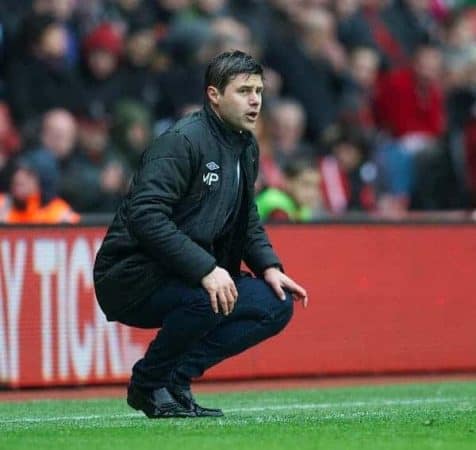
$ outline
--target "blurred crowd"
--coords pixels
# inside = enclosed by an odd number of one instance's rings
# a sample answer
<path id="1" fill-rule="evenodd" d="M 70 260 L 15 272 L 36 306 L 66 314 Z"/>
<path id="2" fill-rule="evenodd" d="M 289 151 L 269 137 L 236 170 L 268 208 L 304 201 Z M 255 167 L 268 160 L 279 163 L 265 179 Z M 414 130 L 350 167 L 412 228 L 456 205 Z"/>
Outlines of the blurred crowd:
<path id="1" fill-rule="evenodd" d="M 236 48 L 252 54 L 265 65 L 265 101 L 256 134 L 261 150 L 260 175 L 256 185 L 259 211 L 264 220 L 308 221 L 355 211 L 398 218 L 413 210 L 473 209 L 476 203 L 476 10 L 468 0 L 32 0 L 0 0 L 0 222 L 77 222 L 83 214 L 114 212 L 148 143 L 181 117 L 200 108 L 203 103 L 203 75 L 207 62 L 219 52 Z"/>

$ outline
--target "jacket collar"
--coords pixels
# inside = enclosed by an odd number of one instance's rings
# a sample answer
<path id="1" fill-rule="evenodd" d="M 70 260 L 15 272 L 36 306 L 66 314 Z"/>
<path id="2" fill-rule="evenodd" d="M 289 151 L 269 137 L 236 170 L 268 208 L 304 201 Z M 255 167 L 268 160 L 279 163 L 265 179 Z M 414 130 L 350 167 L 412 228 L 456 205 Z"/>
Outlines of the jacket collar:
<path id="1" fill-rule="evenodd" d="M 206 101 L 204 108 L 205 115 L 210 126 L 211 132 L 216 136 L 220 143 L 240 153 L 244 146 L 250 144 L 252 141 L 252 133 L 246 130 L 240 131 L 235 130 L 219 118 Z"/>

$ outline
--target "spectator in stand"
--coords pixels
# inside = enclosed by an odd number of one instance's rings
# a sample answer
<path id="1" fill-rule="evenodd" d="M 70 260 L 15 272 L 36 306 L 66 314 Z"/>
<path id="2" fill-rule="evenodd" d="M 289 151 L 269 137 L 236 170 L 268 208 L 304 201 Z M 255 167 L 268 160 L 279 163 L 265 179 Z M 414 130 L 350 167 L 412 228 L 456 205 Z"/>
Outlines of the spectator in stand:
<path id="1" fill-rule="evenodd" d="M 68 66 L 66 55 L 67 51 L 67 37 L 64 26 L 51 16 L 45 16 L 29 15 L 23 23 L 20 40 L 24 45 L 25 52 L 20 55 L 10 64 L 7 72 L 8 98 L 15 120 L 21 125 L 25 125 L 26 121 L 36 120 L 47 110 L 58 107 L 63 107 L 72 111 L 77 109 L 79 101 L 78 81 Z"/>
<path id="2" fill-rule="evenodd" d="M 67 45 L 66 58 L 70 67 L 74 67 L 77 63 L 79 59 L 79 54 L 80 46 L 75 14 L 77 5 L 76 0 L 33 0 L 33 10 L 38 14 L 49 14 L 55 18 L 58 22 L 62 24 L 65 30 Z"/>
<path id="3" fill-rule="evenodd" d="M 58 197 L 51 187 L 51 173 L 56 170 L 56 163 L 52 155 L 40 155 L 32 153 L 26 156 L 19 158 L 13 171 L 11 179 L 9 192 L 0 196 L 0 222 L 13 224 L 24 223 L 78 223 L 80 218 L 65 201 Z"/>
<path id="4" fill-rule="evenodd" d="M 383 119 L 382 124 L 387 126 L 393 136 L 397 137 L 400 145 L 412 155 L 415 179 L 413 183 L 414 188 L 411 197 L 411 207 L 418 209 L 439 209 L 445 207 L 446 199 L 446 191 L 451 188 L 446 181 L 451 176 L 449 168 L 448 154 L 443 145 L 443 138 L 447 130 L 447 115 L 442 80 L 442 53 L 438 47 L 425 44 L 418 47 L 415 54 L 412 67 L 398 71 L 389 74 L 387 79 L 383 79 L 377 99 L 377 114 Z M 384 91 L 393 93 L 394 102 L 390 102 L 388 97 L 384 100 Z"/>
<path id="5" fill-rule="evenodd" d="M 342 72 L 345 65 L 345 52 L 337 41 L 334 18 L 329 12 L 321 8 L 315 8 L 310 10 L 292 2 L 285 3 L 273 2 L 280 12 L 279 21 L 275 21 L 275 26 L 271 27 L 265 59 L 267 64 L 281 75 L 283 79 L 283 94 L 295 98 L 303 105 L 308 119 L 307 124 L 307 138 L 314 143 L 319 137 L 321 132 L 335 121 L 337 116 L 337 108 L 342 88 Z"/>
<path id="6" fill-rule="evenodd" d="M 151 125 L 152 125 L 149 111 L 141 104 L 130 100 L 124 100 L 118 103 L 114 112 L 112 131 L 112 142 L 118 154 L 123 161 L 128 173 L 133 173 L 138 167 L 143 152 L 150 144 L 152 137 Z"/>
<path id="7" fill-rule="evenodd" d="M 77 161 L 77 156 L 75 152 L 77 141 L 77 124 L 75 119 L 71 113 L 66 110 L 58 108 L 48 111 L 43 115 L 39 135 L 39 145 L 30 152 L 35 158 L 48 160 L 52 159 L 54 161 L 55 169 L 51 170 L 49 183 L 51 186 L 50 191 L 58 192 L 61 197 L 69 201 L 68 194 L 68 186 L 73 180 L 72 171 Z"/>
<path id="8" fill-rule="evenodd" d="M 329 150 L 329 155 L 321 159 L 319 169 L 322 179 L 322 188 L 324 200 L 328 210 L 335 214 L 341 214 L 350 211 L 371 211 L 375 209 L 376 202 L 374 189 L 373 185 L 377 175 L 375 166 L 369 159 L 369 153 L 368 144 L 363 135 L 356 129 L 337 126 L 328 130 L 324 137 L 324 144 Z"/>
<path id="9" fill-rule="evenodd" d="M 272 146 L 274 159 L 282 169 L 295 158 L 304 158 L 311 160 L 315 158 L 316 152 L 312 146 L 304 140 L 304 134 L 306 127 L 306 117 L 305 112 L 302 106 L 297 100 L 283 98 L 273 102 L 269 106 L 270 128 Z"/>
<path id="10" fill-rule="evenodd" d="M 319 175 L 315 166 L 311 161 L 302 159 L 296 159 L 286 165 L 283 171 L 284 175 L 284 184 L 282 189 L 272 188 L 268 188 L 263 191 L 256 197 L 256 201 L 259 215 L 262 221 L 267 222 L 277 221 L 298 222 L 308 222 L 314 219 L 321 210 L 321 201 L 319 193 Z"/>
<path id="11" fill-rule="evenodd" d="M 429 44 L 419 45 L 415 52 L 412 65 L 409 67 L 392 71 L 382 78 L 377 90 L 376 109 L 379 125 L 390 132 L 392 136 L 399 138 L 410 151 L 417 151 L 423 148 L 432 147 L 446 130 L 446 115 L 443 88 L 441 79 L 442 71 L 442 57 L 441 50 L 437 47 Z"/>
<path id="12" fill-rule="evenodd" d="M 448 151 L 444 144 L 447 130 L 446 100 L 444 95 L 442 77 L 442 53 L 438 46 L 430 44 L 423 44 L 416 48 L 412 66 L 391 72 L 381 80 L 376 100 L 376 110 L 381 126 L 389 131 L 402 149 L 411 155 L 414 178 L 411 199 L 411 209 L 441 209 L 449 206 L 455 182 Z"/>
<path id="13" fill-rule="evenodd" d="M 114 213 L 128 185 L 128 177 L 123 163 L 119 155 L 110 142 L 110 128 L 106 119 L 88 118 L 83 117 L 78 122 L 78 152 L 74 164 L 70 169 L 68 182 L 66 188 L 65 196 L 79 213 Z"/>
<path id="14" fill-rule="evenodd" d="M 152 66 L 154 61 L 156 45 L 156 40 L 153 20 L 150 16 L 129 21 L 129 26 L 125 41 L 124 68 L 122 78 L 123 97 L 130 98 L 143 103 L 152 111 L 156 111 L 158 103 L 163 95 L 158 75 L 154 72 Z"/>
<path id="15" fill-rule="evenodd" d="M 75 0 L 2 0 L 0 3 L 0 43 L 4 38 L 8 49 L 8 53 L 13 56 L 23 51 L 23 46 L 21 42 L 18 48 L 14 41 L 18 34 L 22 25 L 22 21 L 30 14 L 38 16 L 45 15 L 50 15 L 60 22 L 68 21 L 76 7 Z"/>
<path id="16" fill-rule="evenodd" d="M 375 49 L 367 47 L 357 47 L 351 51 L 349 58 L 349 67 L 346 80 L 346 85 L 341 99 L 339 111 L 340 120 L 361 128 L 370 137 L 375 131 L 376 126 L 373 108 L 374 98 L 379 66 L 379 55 Z"/>
<path id="17" fill-rule="evenodd" d="M 83 101 L 81 111 L 83 116 L 101 118 L 111 115 L 115 104 L 121 97 L 123 91 L 121 69 L 121 58 L 123 51 L 123 37 L 118 28 L 109 23 L 102 23 L 93 30 L 83 39 L 83 63 L 81 72 L 82 94 Z"/>

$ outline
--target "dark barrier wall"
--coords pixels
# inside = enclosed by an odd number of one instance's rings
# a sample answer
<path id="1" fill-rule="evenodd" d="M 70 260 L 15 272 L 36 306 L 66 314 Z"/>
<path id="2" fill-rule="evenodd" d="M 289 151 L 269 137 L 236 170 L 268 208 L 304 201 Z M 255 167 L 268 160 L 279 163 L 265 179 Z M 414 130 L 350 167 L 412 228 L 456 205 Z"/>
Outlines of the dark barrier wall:
<path id="1" fill-rule="evenodd" d="M 305 311 L 298 304 L 293 322 L 280 336 L 218 366 L 206 375 L 210 379 L 338 374 L 476 370 L 476 228 L 471 225 L 312 225 L 306 226 L 279 226 L 269 229 L 273 243 L 284 261 L 286 271 L 308 288 L 311 306 Z M 125 381 L 128 377 L 131 365 L 143 352 L 153 332 L 137 330 L 106 322 L 94 300 L 91 271 L 95 252 L 104 233 L 104 228 L 81 227 L 77 228 L 0 228 L 0 383 L 11 386 L 32 386 Z"/>

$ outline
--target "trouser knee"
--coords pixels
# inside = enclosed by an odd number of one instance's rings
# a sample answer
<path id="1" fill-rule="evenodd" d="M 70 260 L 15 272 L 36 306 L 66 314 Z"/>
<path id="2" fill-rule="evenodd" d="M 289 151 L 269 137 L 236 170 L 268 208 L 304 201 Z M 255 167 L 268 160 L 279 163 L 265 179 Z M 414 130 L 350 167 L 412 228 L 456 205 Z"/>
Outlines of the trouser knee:
<path id="1" fill-rule="evenodd" d="M 286 293 L 286 300 L 283 302 L 282 307 L 282 313 L 283 319 L 285 323 L 283 324 L 285 325 L 290 321 L 293 315 L 294 311 L 294 303 L 292 295 L 290 293 Z"/>
<path id="2" fill-rule="evenodd" d="M 274 307 L 273 316 L 273 322 L 276 328 L 276 332 L 278 332 L 285 328 L 285 327 L 289 322 L 292 318 L 294 309 L 292 295 L 286 292 L 286 298 L 284 301 L 280 300 L 277 301 Z"/>

